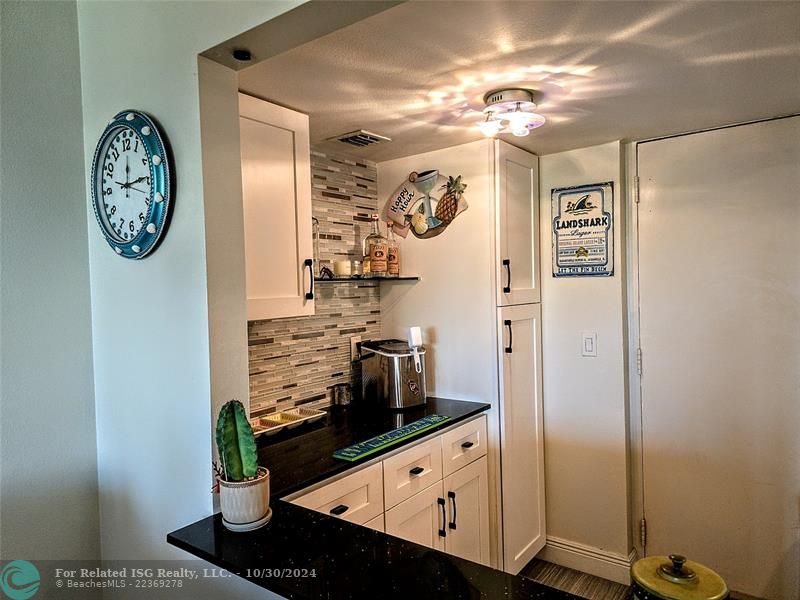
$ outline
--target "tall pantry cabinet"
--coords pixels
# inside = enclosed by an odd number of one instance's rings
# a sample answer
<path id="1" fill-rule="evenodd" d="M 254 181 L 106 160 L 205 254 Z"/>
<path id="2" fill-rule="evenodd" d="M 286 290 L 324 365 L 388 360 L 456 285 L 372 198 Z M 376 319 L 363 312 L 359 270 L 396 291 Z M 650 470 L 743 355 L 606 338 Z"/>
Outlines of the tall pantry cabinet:
<path id="1" fill-rule="evenodd" d="M 464 195 L 469 208 L 457 217 L 439 237 L 419 240 L 411 235 L 400 243 L 404 271 L 421 276 L 418 283 L 381 289 L 382 337 L 405 337 L 408 326 L 421 325 L 428 351 L 426 355 L 429 391 L 433 395 L 492 403 L 489 413 L 489 485 L 493 566 L 517 574 L 545 544 L 544 476 L 541 365 L 541 334 L 538 190 L 538 157 L 500 140 L 483 140 L 463 145 L 378 163 L 379 204 L 387 201 L 396 187 L 413 171 L 437 169 L 445 176 L 462 176 L 467 188 Z"/>
<path id="2" fill-rule="evenodd" d="M 503 540 L 504 570 L 517 574 L 545 545 L 545 529 L 541 345 L 541 312 L 540 299 L 538 193 L 538 157 L 500 141 L 495 141 L 494 161 L 496 214 L 496 285 L 498 344 L 498 370 L 503 518 Z"/>

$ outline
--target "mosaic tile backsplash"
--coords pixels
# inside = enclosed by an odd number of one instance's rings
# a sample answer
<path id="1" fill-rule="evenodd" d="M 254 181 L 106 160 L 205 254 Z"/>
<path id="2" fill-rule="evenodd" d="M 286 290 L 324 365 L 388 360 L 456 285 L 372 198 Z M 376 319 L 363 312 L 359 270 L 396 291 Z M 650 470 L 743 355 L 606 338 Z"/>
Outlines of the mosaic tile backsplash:
<path id="1" fill-rule="evenodd" d="M 360 335 L 364 341 L 380 337 L 380 290 L 378 282 L 323 283 L 316 286 L 315 316 L 258 321 L 248 323 L 250 405 L 251 415 L 256 416 L 301 405 L 309 407 L 322 407 L 331 404 L 331 386 L 351 381 L 350 336 Z M 361 239 L 369 232 L 369 215 L 377 210 L 377 166 L 372 162 L 327 154 L 312 148 L 311 162 L 312 176 L 312 210 L 320 225 L 320 261 L 323 265 L 342 258 L 361 259 Z"/>

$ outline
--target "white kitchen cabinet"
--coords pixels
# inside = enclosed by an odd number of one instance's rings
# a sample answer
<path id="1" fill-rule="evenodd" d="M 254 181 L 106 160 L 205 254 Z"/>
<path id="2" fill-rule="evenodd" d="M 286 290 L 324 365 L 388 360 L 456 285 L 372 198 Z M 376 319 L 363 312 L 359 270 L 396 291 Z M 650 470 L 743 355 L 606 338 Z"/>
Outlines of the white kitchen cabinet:
<path id="1" fill-rule="evenodd" d="M 385 533 L 438 550 L 446 550 L 445 543 L 447 533 L 446 526 L 447 515 L 443 490 L 443 483 L 441 480 L 387 511 L 385 515 Z"/>
<path id="2" fill-rule="evenodd" d="M 381 532 L 385 532 L 385 527 L 384 514 L 382 514 L 372 519 L 364 524 L 365 527 Z"/>
<path id="3" fill-rule="evenodd" d="M 545 515 L 541 359 L 541 308 L 538 303 L 498 308 L 499 353 L 501 357 L 500 388 L 502 487 L 504 556 L 504 571 L 517 574 L 545 544 Z"/>
<path id="4" fill-rule="evenodd" d="M 295 504 L 358 524 L 364 524 L 382 515 L 384 511 L 383 492 L 383 482 L 381 464 L 377 463 L 368 467 L 361 469 L 321 487 L 304 494 L 293 500 Z"/>
<path id="5" fill-rule="evenodd" d="M 487 565 L 490 561 L 488 465 L 486 455 L 486 416 L 481 416 L 445 430 L 439 434 L 391 454 L 381 461 L 355 471 L 290 499 L 293 503 L 467 559 Z M 443 456 L 449 467 L 443 470 Z"/>
<path id="6" fill-rule="evenodd" d="M 308 116 L 244 94 L 239 94 L 241 163 L 242 167 L 246 286 L 248 320 L 255 320 L 314 315 L 313 257 L 309 125 Z"/>
<path id="7" fill-rule="evenodd" d="M 442 452 L 441 437 L 437 436 L 429 441 L 415 445 L 410 448 L 383 460 L 384 492 L 385 503 L 387 510 L 438 481 L 441 481 L 443 476 L 442 465 Z"/>
<path id="8" fill-rule="evenodd" d="M 503 306 L 539 302 L 541 293 L 539 268 L 538 157 L 499 140 L 494 141 L 494 158 L 497 233 L 496 297 L 498 306 Z"/>
<path id="9" fill-rule="evenodd" d="M 448 524 L 445 541 L 445 550 L 450 554 L 489 566 L 490 556 L 487 460 L 485 456 L 462 468 L 445 478 L 444 487 L 446 497 Z"/>
<path id="10" fill-rule="evenodd" d="M 441 436 L 443 475 L 447 476 L 470 463 L 487 454 L 487 427 L 486 418 L 482 417 L 471 421 L 447 431 Z"/>

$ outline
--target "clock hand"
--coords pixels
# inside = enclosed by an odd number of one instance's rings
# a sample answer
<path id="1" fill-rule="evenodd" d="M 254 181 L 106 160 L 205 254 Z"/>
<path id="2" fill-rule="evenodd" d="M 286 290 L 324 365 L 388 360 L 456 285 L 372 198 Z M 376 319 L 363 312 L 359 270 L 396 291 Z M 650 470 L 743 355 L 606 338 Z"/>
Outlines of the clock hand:
<path id="1" fill-rule="evenodd" d="M 127 199 L 129 197 L 129 193 L 128 188 L 130 188 L 129 173 L 130 169 L 129 168 L 129 158 L 127 154 L 126 155 L 126 187 L 125 185 L 126 193 L 126 197 Z"/>
<path id="2" fill-rule="evenodd" d="M 129 185 L 128 188 L 141 193 L 146 193 L 144 194 L 148 193 L 145 191 L 132 186 L 133 185 Z"/>

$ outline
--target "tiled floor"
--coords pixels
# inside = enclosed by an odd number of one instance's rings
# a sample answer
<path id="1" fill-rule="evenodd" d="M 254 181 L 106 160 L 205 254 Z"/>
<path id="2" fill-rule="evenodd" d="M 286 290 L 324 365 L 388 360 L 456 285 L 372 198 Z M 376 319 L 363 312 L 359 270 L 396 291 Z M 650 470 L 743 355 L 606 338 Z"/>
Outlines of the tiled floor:
<path id="1" fill-rule="evenodd" d="M 629 587 L 584 573 L 540 560 L 534 559 L 519 573 L 536 581 L 590 600 L 628 600 Z"/>

